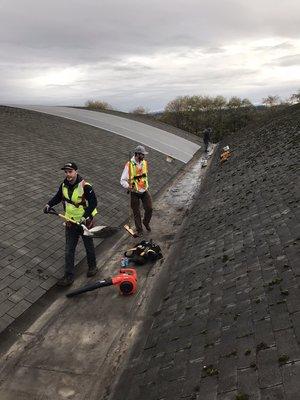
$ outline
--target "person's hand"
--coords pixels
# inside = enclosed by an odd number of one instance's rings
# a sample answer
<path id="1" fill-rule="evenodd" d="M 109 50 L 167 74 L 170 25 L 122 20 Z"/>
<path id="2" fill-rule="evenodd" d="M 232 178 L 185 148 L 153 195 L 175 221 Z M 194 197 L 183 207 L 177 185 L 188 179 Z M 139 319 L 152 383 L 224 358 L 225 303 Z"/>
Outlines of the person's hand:
<path id="1" fill-rule="evenodd" d="M 81 223 L 79 224 L 86 225 L 87 221 L 87 218 L 83 217 L 81 217 L 79 222 Z"/>
<path id="2" fill-rule="evenodd" d="M 131 190 L 134 189 L 135 185 L 134 181 L 133 183 L 132 181 L 131 185 L 128 181 L 127 184 L 127 188 L 126 186 L 127 190 Z"/>
<path id="3" fill-rule="evenodd" d="M 134 187 L 129 188 L 131 187 L 129 187 L 127 190 L 127 194 L 132 193 L 130 192 L 135 192 Z"/>
<path id="4" fill-rule="evenodd" d="M 49 204 L 46 204 L 43 209 L 44 214 L 45 213 L 49 213 L 51 206 L 50 208 Z"/>
<path id="5" fill-rule="evenodd" d="M 86 217 L 82 217 L 79 222 L 81 222 L 79 223 L 88 227 L 90 224 L 92 220 L 92 218 L 90 217 L 84 218 Z"/>

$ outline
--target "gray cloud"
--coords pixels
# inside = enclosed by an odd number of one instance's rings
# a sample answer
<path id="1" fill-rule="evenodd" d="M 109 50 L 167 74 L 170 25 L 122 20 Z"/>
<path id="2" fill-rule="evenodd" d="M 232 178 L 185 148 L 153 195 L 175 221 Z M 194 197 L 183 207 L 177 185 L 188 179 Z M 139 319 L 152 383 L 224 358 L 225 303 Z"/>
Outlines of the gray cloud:
<path id="1" fill-rule="evenodd" d="M 213 54 L 220 53 L 224 53 L 225 50 L 219 47 L 213 47 L 204 49 L 203 50 L 204 53 Z"/>
<path id="2" fill-rule="evenodd" d="M 295 54 L 293 55 L 284 56 L 273 60 L 273 63 L 280 66 L 290 66 L 299 65 L 300 67 L 300 54 Z M 299 72 L 300 74 L 300 69 Z"/>
<path id="3" fill-rule="evenodd" d="M 48 3 L 35 0 L 13 0 L 3 4 L 0 15 L 0 40 L 3 53 L 15 60 L 23 60 L 26 56 L 34 59 L 72 63 L 92 62 L 103 57 L 120 56 L 126 54 L 148 54 L 160 49 L 168 49 L 182 46 L 190 48 L 196 47 L 218 48 L 220 43 L 227 43 L 235 39 L 260 37 L 262 35 L 283 35 L 287 37 L 297 37 L 299 33 L 299 6 L 296 1 L 291 0 L 288 7 L 277 1 L 266 0 L 262 3 L 257 1 L 247 2 L 225 0 L 221 3 L 216 0 L 194 0 L 178 1 L 166 0 L 162 2 L 157 0 L 146 1 L 132 0 L 97 0 L 86 2 L 82 0 L 54 0 Z"/>
<path id="4" fill-rule="evenodd" d="M 292 49 L 294 48 L 293 44 L 287 41 L 285 42 L 283 42 L 276 45 L 271 45 L 259 46 L 254 49 L 257 51 L 264 51 L 262 52 L 271 51 L 275 51 L 285 49 Z"/>
<path id="5" fill-rule="evenodd" d="M 181 94 L 185 86 L 191 92 L 202 90 L 214 94 L 218 88 L 220 94 L 225 93 L 229 85 L 238 92 L 247 89 L 248 93 L 254 76 L 259 74 L 259 67 L 249 66 L 237 53 L 235 61 L 226 48 L 240 41 L 244 43 L 269 38 L 278 38 L 274 44 L 259 44 L 252 50 L 268 56 L 279 66 L 295 65 L 299 61 L 293 41 L 299 38 L 300 14 L 299 1 L 289 0 L 288 6 L 279 0 L 272 0 L 244 2 L 236 0 L 142 0 L 71 0 L 53 0 L 49 2 L 34 0 L 0 0 L 0 102 L 15 101 L 56 103 L 69 102 L 82 103 L 83 98 L 106 96 L 108 101 L 122 108 L 128 107 L 123 97 L 132 98 L 131 102 L 144 100 L 155 107 L 154 95 L 161 96 L 156 101 L 157 106 L 165 99 Z M 38 84 L 45 76 L 70 67 L 78 69 L 78 76 L 68 83 L 45 80 L 44 86 Z"/>

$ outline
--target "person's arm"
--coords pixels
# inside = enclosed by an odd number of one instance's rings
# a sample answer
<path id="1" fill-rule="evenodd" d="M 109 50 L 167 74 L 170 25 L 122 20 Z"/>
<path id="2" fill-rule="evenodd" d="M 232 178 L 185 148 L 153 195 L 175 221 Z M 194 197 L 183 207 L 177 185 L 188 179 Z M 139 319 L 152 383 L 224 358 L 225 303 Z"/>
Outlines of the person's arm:
<path id="1" fill-rule="evenodd" d="M 63 198 L 62 193 L 62 184 L 61 184 L 56 194 L 49 200 L 47 204 L 52 208 L 53 207 L 61 202 Z"/>
<path id="2" fill-rule="evenodd" d="M 129 167 L 129 163 L 127 162 L 124 168 L 123 172 L 121 176 L 120 183 L 125 189 L 128 189 L 129 187 L 129 182 L 128 184 L 129 177 L 129 173 L 128 169 Z"/>
<path id="3" fill-rule="evenodd" d="M 84 218 L 88 218 L 92 217 L 92 213 L 97 206 L 97 198 L 95 193 L 91 185 L 85 185 L 84 188 L 84 196 L 88 203 L 88 207 L 86 208 L 83 216 Z"/>
<path id="4" fill-rule="evenodd" d="M 63 198 L 62 193 L 62 184 L 61 184 L 57 192 L 48 202 L 44 207 L 43 210 L 44 213 L 48 213 L 52 207 L 53 207 L 61 202 Z"/>

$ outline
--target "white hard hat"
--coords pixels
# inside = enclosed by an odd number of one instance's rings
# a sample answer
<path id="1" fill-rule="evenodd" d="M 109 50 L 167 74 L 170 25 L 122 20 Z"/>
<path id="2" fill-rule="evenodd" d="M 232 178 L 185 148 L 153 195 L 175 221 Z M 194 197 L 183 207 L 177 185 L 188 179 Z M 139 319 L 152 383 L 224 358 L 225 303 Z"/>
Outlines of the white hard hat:
<path id="1" fill-rule="evenodd" d="M 223 148 L 224 151 L 229 151 L 229 146 L 226 146 L 224 147 Z"/>
<path id="2" fill-rule="evenodd" d="M 148 152 L 146 151 L 144 146 L 140 145 L 139 145 L 135 148 L 134 153 L 140 153 L 146 155 L 144 154 L 148 154 Z"/>

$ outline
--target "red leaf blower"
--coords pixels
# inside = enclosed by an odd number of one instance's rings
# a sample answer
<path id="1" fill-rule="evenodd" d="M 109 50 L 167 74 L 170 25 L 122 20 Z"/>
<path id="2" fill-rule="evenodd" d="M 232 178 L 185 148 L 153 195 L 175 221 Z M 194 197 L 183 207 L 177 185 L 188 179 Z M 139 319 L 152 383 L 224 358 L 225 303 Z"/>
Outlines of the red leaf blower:
<path id="1" fill-rule="evenodd" d="M 135 269 L 120 269 L 119 274 L 111 278 L 100 280 L 85 286 L 77 289 L 66 294 L 66 297 L 72 297 L 80 294 L 86 292 L 94 290 L 102 287 L 114 285 L 119 287 L 120 293 L 123 295 L 130 295 L 135 293 L 137 288 L 137 274 Z"/>

